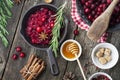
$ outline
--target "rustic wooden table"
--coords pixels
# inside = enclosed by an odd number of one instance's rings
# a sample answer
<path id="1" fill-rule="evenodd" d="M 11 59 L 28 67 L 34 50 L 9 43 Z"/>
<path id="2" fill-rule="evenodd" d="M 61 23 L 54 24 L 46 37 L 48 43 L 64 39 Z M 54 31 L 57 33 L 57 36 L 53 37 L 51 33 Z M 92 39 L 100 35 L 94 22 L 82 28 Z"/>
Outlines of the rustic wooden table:
<path id="1" fill-rule="evenodd" d="M 41 3 L 43 3 L 43 0 L 22 0 L 22 3 L 19 5 L 15 5 L 12 10 L 13 14 L 12 18 L 8 20 L 8 23 L 7 28 L 10 34 L 8 37 L 10 43 L 8 48 L 4 48 L 0 40 L 0 57 L 2 57 L 2 59 L 3 63 L 0 63 L 0 71 L 2 68 L 2 71 L 0 73 L 0 80 L 22 80 L 22 78 L 19 72 L 19 71 L 25 64 L 30 54 L 35 53 L 37 53 L 38 54 L 40 58 L 44 59 L 47 64 L 47 68 L 46 69 L 41 76 L 40 75 L 38 80 L 62 80 L 63 76 L 66 72 L 72 72 L 77 76 L 77 80 L 83 80 L 79 68 L 77 64 L 77 62 L 68 62 L 65 60 L 60 56 L 57 58 L 58 66 L 59 64 L 60 73 L 58 76 L 54 76 L 51 74 L 48 59 L 47 54 L 45 51 L 41 51 L 29 46 L 29 45 L 25 43 L 25 41 L 21 38 L 20 33 L 21 22 L 24 14 L 25 14 L 26 10 L 27 10 L 34 5 Z M 75 24 L 72 20 L 70 12 L 71 10 L 71 0 L 68 0 L 68 3 L 66 7 L 65 13 L 69 21 L 69 28 L 66 39 L 74 38 L 82 45 L 83 49 L 82 55 L 80 58 L 80 60 L 85 72 L 85 74 L 87 77 L 87 78 L 94 73 L 99 71 L 103 71 L 109 74 L 110 74 L 113 79 L 114 80 L 120 80 L 120 60 L 118 61 L 117 65 L 113 68 L 109 70 L 102 70 L 97 68 L 92 64 L 91 57 L 91 52 L 94 47 L 97 43 L 94 43 L 89 40 L 86 36 L 86 32 L 80 29 L 79 28 L 79 32 L 80 32 L 78 36 L 74 36 L 73 34 L 73 30 L 77 28 Z M 115 45 L 118 49 L 120 52 L 120 32 L 114 32 L 109 35 L 108 43 L 109 42 Z M 20 59 L 20 57 L 18 60 L 14 61 L 11 59 L 12 54 L 16 53 L 15 52 L 15 47 L 17 46 L 21 46 L 26 54 L 26 56 L 24 59 Z M 60 6 L 65 0 L 54 0 L 53 4 L 56 6 Z"/>

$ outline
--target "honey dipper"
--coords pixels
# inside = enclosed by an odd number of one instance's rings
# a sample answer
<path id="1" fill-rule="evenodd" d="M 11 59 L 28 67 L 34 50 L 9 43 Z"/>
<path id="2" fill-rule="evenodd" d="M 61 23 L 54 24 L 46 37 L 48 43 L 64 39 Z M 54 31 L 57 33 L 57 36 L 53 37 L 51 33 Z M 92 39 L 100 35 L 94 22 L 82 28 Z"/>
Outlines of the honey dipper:
<path id="1" fill-rule="evenodd" d="M 87 80 L 84 73 L 80 62 L 78 58 L 76 57 L 78 57 L 79 49 L 79 48 L 77 44 L 73 42 L 73 43 L 70 44 L 66 47 L 68 47 L 68 51 L 69 51 L 73 54 L 74 54 L 77 59 L 77 63 L 78 63 L 80 69 L 83 76 L 84 80 Z"/>
<path id="2" fill-rule="evenodd" d="M 88 38 L 94 41 L 97 41 L 99 38 L 100 40 L 100 38 L 107 29 L 108 27 L 111 15 L 115 7 L 115 5 L 120 1 L 118 0 L 113 0 L 106 10 L 98 17 L 95 19 L 90 28 L 88 32 L 87 33 Z"/>

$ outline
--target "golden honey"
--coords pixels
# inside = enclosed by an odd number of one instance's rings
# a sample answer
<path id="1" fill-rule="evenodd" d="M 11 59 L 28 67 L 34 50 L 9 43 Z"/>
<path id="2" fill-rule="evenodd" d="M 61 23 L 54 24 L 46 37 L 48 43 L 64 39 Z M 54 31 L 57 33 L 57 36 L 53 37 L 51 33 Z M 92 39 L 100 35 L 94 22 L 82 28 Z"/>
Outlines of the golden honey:
<path id="1" fill-rule="evenodd" d="M 62 52 L 65 57 L 70 59 L 75 58 L 75 55 L 73 54 L 71 54 L 73 53 L 69 51 L 67 47 L 71 44 L 74 43 L 70 41 L 68 42 L 67 42 L 63 45 Z M 77 46 L 79 49 L 78 45 Z M 78 50 L 78 52 L 79 52 L 79 51 Z"/>

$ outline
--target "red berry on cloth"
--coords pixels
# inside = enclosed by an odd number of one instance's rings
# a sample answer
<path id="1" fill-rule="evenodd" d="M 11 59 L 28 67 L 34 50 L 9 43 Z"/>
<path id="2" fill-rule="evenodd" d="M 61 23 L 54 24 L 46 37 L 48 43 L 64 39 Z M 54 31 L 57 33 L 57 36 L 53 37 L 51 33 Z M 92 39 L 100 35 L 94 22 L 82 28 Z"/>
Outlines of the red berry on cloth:
<path id="1" fill-rule="evenodd" d="M 78 35 L 79 33 L 79 31 L 78 30 L 74 30 L 74 35 Z"/>
<path id="2" fill-rule="evenodd" d="M 21 52 L 22 50 L 22 48 L 20 47 L 16 47 L 16 51 L 18 52 Z"/>
<path id="3" fill-rule="evenodd" d="M 20 52 L 20 55 L 18 55 L 22 58 L 26 57 L 25 56 L 25 53 L 24 52 Z"/>
<path id="4" fill-rule="evenodd" d="M 12 57 L 13 60 L 16 60 L 18 58 L 17 54 L 13 54 Z"/>

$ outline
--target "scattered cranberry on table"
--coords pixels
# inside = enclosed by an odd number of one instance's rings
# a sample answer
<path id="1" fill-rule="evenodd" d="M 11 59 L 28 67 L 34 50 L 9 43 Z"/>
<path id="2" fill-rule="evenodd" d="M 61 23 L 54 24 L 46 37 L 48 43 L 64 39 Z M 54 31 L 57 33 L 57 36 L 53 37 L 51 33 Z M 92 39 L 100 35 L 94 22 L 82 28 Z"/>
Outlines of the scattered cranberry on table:
<path id="1" fill-rule="evenodd" d="M 22 48 L 20 47 L 16 47 L 16 51 L 18 52 L 21 52 L 22 50 Z"/>
<path id="2" fill-rule="evenodd" d="M 18 56 L 17 54 L 13 54 L 12 57 L 13 60 L 15 60 L 19 57 Z"/>
<path id="3" fill-rule="evenodd" d="M 31 14 L 28 19 L 27 24 L 26 33 L 30 39 L 31 41 L 31 43 L 35 44 L 39 44 L 48 45 L 50 42 L 52 38 L 52 30 L 54 26 L 55 17 L 52 15 L 55 15 L 55 12 L 54 11 L 47 8 L 40 8 L 40 9 Z"/>
<path id="4" fill-rule="evenodd" d="M 26 57 L 25 56 L 25 53 L 24 52 L 20 52 L 19 56 L 22 58 Z"/>
<path id="5" fill-rule="evenodd" d="M 16 52 L 17 52 L 16 54 L 14 54 L 12 55 L 12 58 L 14 60 L 18 59 L 18 57 L 24 58 L 25 57 L 25 53 L 24 52 L 22 52 L 22 47 L 18 46 L 15 49 Z M 17 54 L 17 53 L 19 53 Z M 18 55 L 19 54 L 19 56 Z"/>
<path id="6" fill-rule="evenodd" d="M 92 22 L 104 11 L 105 11 L 105 9 L 109 6 L 112 1 L 113 0 L 96 0 L 98 1 L 94 0 L 80 0 L 81 3 L 83 7 L 84 11 L 85 14 L 88 19 L 88 21 L 89 19 L 91 23 Z M 119 2 L 115 8 L 112 14 L 112 16 L 110 22 L 110 26 L 114 26 L 116 24 L 120 23 L 120 0 Z"/>
<path id="7" fill-rule="evenodd" d="M 76 29 L 75 31 L 74 29 L 74 35 L 78 35 L 79 33 L 80 32 Z"/>

